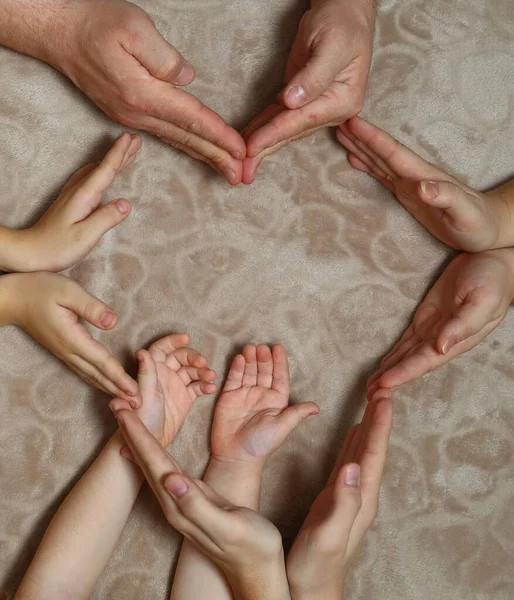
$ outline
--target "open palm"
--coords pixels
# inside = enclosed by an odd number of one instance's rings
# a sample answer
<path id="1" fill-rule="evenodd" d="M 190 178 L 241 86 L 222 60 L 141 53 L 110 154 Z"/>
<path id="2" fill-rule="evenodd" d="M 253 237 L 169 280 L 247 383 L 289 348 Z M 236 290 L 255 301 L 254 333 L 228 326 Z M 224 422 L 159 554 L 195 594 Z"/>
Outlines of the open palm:
<path id="1" fill-rule="evenodd" d="M 236 356 L 233 361 L 222 393 L 217 403 L 213 424 L 211 441 L 213 458 L 222 461 L 265 461 L 283 442 L 292 430 L 302 421 L 309 416 L 319 412 L 317 405 L 311 402 L 289 406 L 289 370 L 286 352 L 282 345 L 274 345 L 271 350 L 267 345 L 248 345 L 243 348 L 243 353 Z"/>

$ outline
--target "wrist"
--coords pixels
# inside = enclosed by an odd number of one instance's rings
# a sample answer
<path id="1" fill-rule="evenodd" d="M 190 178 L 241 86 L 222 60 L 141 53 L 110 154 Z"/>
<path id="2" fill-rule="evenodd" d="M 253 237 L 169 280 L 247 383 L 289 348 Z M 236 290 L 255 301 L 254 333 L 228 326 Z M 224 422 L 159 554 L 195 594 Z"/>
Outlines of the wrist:
<path id="1" fill-rule="evenodd" d="M 291 596 L 285 568 L 283 551 L 279 551 L 275 556 L 270 556 L 269 561 L 262 561 L 251 566 L 231 566 L 225 570 L 225 574 L 232 589 L 235 600 L 289 600 Z"/>
<path id="2" fill-rule="evenodd" d="M 514 216 L 512 203 L 509 200 L 502 192 L 502 188 L 492 190 L 492 191 L 486 194 L 492 208 L 495 219 L 498 225 L 498 231 L 497 238 L 491 249 L 498 249 L 510 247 L 514 245 Z"/>
<path id="3" fill-rule="evenodd" d="M 509 294 L 509 301 L 511 304 L 514 300 L 514 248 L 501 248 L 488 251 L 487 254 L 494 256 L 499 260 L 503 262 L 508 273 L 509 280 L 508 284 Z"/>
<path id="4" fill-rule="evenodd" d="M 0 277 L 0 326 L 3 326 L 11 324 L 18 324 L 16 309 L 17 304 L 23 303 L 23 299 L 19 297 L 18 286 L 18 282 L 21 276 L 17 274 L 9 274 Z"/>
<path id="5" fill-rule="evenodd" d="M 29 270 L 27 262 L 27 253 L 25 249 L 26 243 L 26 237 L 25 230 L 12 229 L 4 227 L 0 227 L 0 270 L 6 272 L 17 272 Z"/>
<path id="6" fill-rule="evenodd" d="M 213 456 L 210 461 L 204 476 L 204 481 L 218 493 L 234 504 L 257 510 L 259 501 L 263 467 L 260 463 L 250 463 L 242 461 L 229 461 Z"/>

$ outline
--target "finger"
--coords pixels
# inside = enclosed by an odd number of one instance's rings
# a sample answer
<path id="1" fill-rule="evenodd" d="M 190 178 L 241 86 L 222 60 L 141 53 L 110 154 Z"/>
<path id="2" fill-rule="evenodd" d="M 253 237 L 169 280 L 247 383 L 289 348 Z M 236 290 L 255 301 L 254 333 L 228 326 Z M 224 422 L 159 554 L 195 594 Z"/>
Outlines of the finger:
<path id="1" fill-rule="evenodd" d="M 131 204 L 125 199 L 116 199 L 98 208 L 84 220 L 75 225 L 78 237 L 83 239 L 91 250 L 104 234 L 115 227 L 129 216 L 131 209 Z"/>
<path id="2" fill-rule="evenodd" d="M 108 395 L 114 395 L 98 381 L 92 377 L 82 370 L 80 363 L 75 355 L 71 355 L 63 359 L 69 368 L 75 373 L 86 383 L 92 387 L 98 389 Z M 121 396 L 123 394 L 120 389 Z M 74 364 L 75 361 L 78 364 Z"/>
<path id="3" fill-rule="evenodd" d="M 397 176 L 393 169 L 389 166 L 387 162 L 369 148 L 369 146 L 354 136 L 351 131 L 347 122 L 340 125 L 339 131 L 343 132 L 363 154 L 367 156 L 376 166 L 379 169 L 391 177 Z"/>
<path id="4" fill-rule="evenodd" d="M 268 123 L 277 115 L 287 110 L 285 107 L 278 104 L 270 104 L 246 126 L 241 132 L 241 134 L 244 140 L 248 141 L 252 134 L 259 129 L 264 125 Z"/>
<path id="5" fill-rule="evenodd" d="M 372 160 L 369 156 L 358 147 L 353 140 L 349 138 L 343 130 L 340 127 L 336 132 L 336 136 L 338 140 L 347 150 L 358 158 L 367 168 L 371 172 L 373 176 L 382 180 L 387 180 L 387 173 L 378 166 L 376 162 Z"/>
<path id="6" fill-rule="evenodd" d="M 99 329 L 110 330 L 116 325 L 117 320 L 117 316 L 111 308 L 88 292 L 78 284 L 69 279 L 69 284 L 67 288 L 67 293 L 61 302 L 62 306 L 71 310 L 76 314 Z"/>
<path id="7" fill-rule="evenodd" d="M 369 426 L 362 438 L 360 447 L 357 454 L 357 458 L 361 468 L 361 486 L 367 502 L 370 501 L 377 502 L 383 472 L 384 468 L 392 425 L 393 417 L 393 408 L 392 399 L 385 398 L 376 402 Z"/>
<path id="8" fill-rule="evenodd" d="M 187 385 L 193 381 L 202 381 L 211 382 L 215 381 L 216 377 L 216 372 L 207 367 L 199 368 L 194 367 L 182 366 L 177 372 L 182 382 Z"/>
<path id="9" fill-rule="evenodd" d="M 280 439 L 280 444 L 284 442 L 288 435 L 302 423 L 306 418 L 319 414 L 319 408 L 314 402 L 304 402 L 290 406 L 280 413 L 273 421 L 273 427 L 279 429 L 281 434 Z"/>
<path id="10" fill-rule="evenodd" d="M 368 402 L 366 406 L 365 411 L 360 424 L 356 431 L 354 436 L 349 445 L 347 452 L 347 462 L 355 462 L 357 453 L 363 436 L 364 431 L 368 424 L 372 413 L 374 409 L 374 405 Z"/>
<path id="11" fill-rule="evenodd" d="M 361 483 L 361 472 L 360 465 L 356 463 L 350 463 L 342 466 L 337 474 L 334 487 L 334 509 L 330 518 L 333 525 L 340 535 L 345 533 L 348 538 L 352 527 L 362 506 Z"/>
<path id="12" fill-rule="evenodd" d="M 115 398 L 109 402 L 109 407 L 113 413 L 114 414 L 115 414 L 120 410 L 129 410 L 133 409 L 129 401 L 125 399 L 121 398 Z"/>
<path id="13" fill-rule="evenodd" d="M 189 85 L 194 79 L 195 74 L 193 68 L 172 45 L 165 40 L 151 23 L 148 23 L 148 27 L 145 35 L 141 35 L 135 36 L 131 39 L 131 43 L 126 48 L 153 76 L 163 81 L 169 82 L 179 85 Z"/>
<path id="14" fill-rule="evenodd" d="M 150 353 L 147 351 L 142 349 L 136 352 L 136 356 L 138 363 L 138 375 L 137 379 L 139 387 L 139 391 L 141 395 L 143 402 L 148 399 L 152 399 L 156 396 L 158 383 L 158 378 L 156 364 Z"/>
<path id="15" fill-rule="evenodd" d="M 404 146 L 386 132 L 359 117 L 354 117 L 348 120 L 348 128 L 355 137 L 366 144 L 370 150 L 383 159 L 388 165 L 398 176 L 407 178 L 420 180 L 428 178 L 435 174 L 440 174 L 439 170 L 412 151 Z"/>
<path id="16" fill-rule="evenodd" d="M 264 153 L 256 157 L 248 157 L 243 160 L 242 183 L 246 185 L 249 185 L 255 181 L 256 175 L 257 170 L 262 161 L 264 157 Z"/>
<path id="17" fill-rule="evenodd" d="M 257 385 L 264 388 L 271 388 L 273 377 L 273 363 L 274 365 L 271 349 L 266 345 L 258 345 L 256 349 L 257 369 Z"/>
<path id="18" fill-rule="evenodd" d="M 166 361 L 167 365 L 175 369 L 179 369 L 186 366 L 189 367 L 203 368 L 207 363 L 207 359 L 197 351 L 188 347 L 184 347 L 176 350 L 167 356 Z"/>
<path id="19" fill-rule="evenodd" d="M 388 369 L 383 373 L 378 381 L 378 387 L 383 388 L 397 388 L 418 378 L 432 371 L 446 363 L 459 352 L 451 352 L 446 356 L 441 354 L 431 345 L 422 341 L 416 346 L 400 362 Z"/>
<path id="20" fill-rule="evenodd" d="M 330 35 L 321 39 L 312 48 L 310 59 L 305 66 L 291 80 L 283 91 L 283 100 L 288 109 L 297 109 L 312 101 L 326 91 L 334 81 L 341 70 L 341 43 L 338 36 Z"/>
<path id="21" fill-rule="evenodd" d="M 129 446 L 123 446 L 120 450 L 120 455 L 126 459 L 131 461 L 132 462 L 137 466 L 139 466 L 135 458 L 132 453 L 128 447 Z"/>
<path id="22" fill-rule="evenodd" d="M 342 450 L 339 453 L 336 461 L 329 477 L 327 485 L 331 485 L 335 480 L 339 473 L 343 465 L 348 462 L 347 457 L 349 449 L 354 438 L 361 424 L 354 424 L 350 429 L 348 433 L 345 438 Z"/>
<path id="23" fill-rule="evenodd" d="M 73 174 L 64 185 L 62 189 L 63 192 L 74 186 L 79 183 L 96 168 L 97 168 L 100 163 L 96 162 L 94 163 L 90 163 L 82 167 Z"/>
<path id="24" fill-rule="evenodd" d="M 272 346 L 273 368 L 273 374 L 272 389 L 287 397 L 289 396 L 290 386 L 290 375 L 288 357 L 284 346 L 280 344 L 277 344 Z"/>
<path id="25" fill-rule="evenodd" d="M 95 387 L 104 391 L 111 396 L 116 397 L 123 396 L 128 394 L 114 383 L 93 364 L 82 356 L 78 354 L 72 354 L 69 359 L 73 364 L 77 373 Z"/>
<path id="26" fill-rule="evenodd" d="M 497 319 L 498 300 L 493 296 L 479 289 L 470 293 L 466 298 L 462 306 L 458 309 L 456 313 L 442 328 L 437 338 L 436 346 L 438 351 L 443 355 L 447 355 L 450 350 L 459 343 L 472 337 L 483 329 Z"/>
<path id="27" fill-rule="evenodd" d="M 155 133 L 167 138 L 174 139 L 208 157 L 218 164 L 220 155 L 219 150 L 224 150 L 236 160 L 242 160 L 246 154 L 246 146 L 240 134 L 231 127 L 215 112 L 203 104 L 194 96 L 165 82 L 156 82 L 156 85 L 152 86 L 152 103 L 147 113 L 161 122 Z M 174 128 L 167 128 L 164 124 L 173 125 L 183 130 L 180 135 L 168 135 Z M 209 142 L 218 151 L 211 156 L 205 151 Z M 204 145 L 200 144 L 200 140 L 204 142 Z"/>
<path id="28" fill-rule="evenodd" d="M 189 478 L 181 474 L 172 474 L 165 479 L 164 484 L 177 506 L 182 515 L 212 539 L 218 546 L 223 546 L 234 526 L 234 514 L 219 507 L 213 500 L 208 498 L 199 486 Z M 227 500 L 222 499 L 224 505 L 231 505 Z M 217 498 L 214 494 L 210 498 Z"/>
<path id="29" fill-rule="evenodd" d="M 190 338 L 188 334 L 184 333 L 173 333 L 161 338 L 149 346 L 149 351 L 153 358 L 157 362 L 164 362 L 168 355 L 185 346 L 190 343 Z"/>
<path id="30" fill-rule="evenodd" d="M 120 171 L 124 169 L 134 162 L 137 154 L 142 146 L 142 141 L 141 137 L 137 134 L 131 134 L 131 141 L 128 149 L 126 153 L 121 166 Z"/>
<path id="31" fill-rule="evenodd" d="M 256 349 L 255 345 L 249 344 L 243 348 L 242 353 L 245 359 L 245 366 L 242 383 L 243 386 L 257 386 L 257 366 Z"/>
<path id="32" fill-rule="evenodd" d="M 243 379 L 245 368 L 246 363 L 245 358 L 242 354 L 237 354 L 234 358 L 231 364 L 227 378 L 223 387 L 223 393 L 232 391 L 241 388 L 243 384 Z"/>
<path id="33" fill-rule="evenodd" d="M 373 176 L 374 174 L 368 166 L 360 159 L 359 159 L 357 155 L 353 154 L 350 152 L 348 156 L 348 159 L 353 168 L 360 171 L 367 173 L 369 175 Z"/>
<path id="34" fill-rule="evenodd" d="M 188 392 L 193 399 L 200 397 L 204 395 L 214 394 L 217 388 L 216 385 L 211 382 L 207 381 L 194 381 L 187 385 Z"/>
<path id="35" fill-rule="evenodd" d="M 417 184 L 417 190 L 420 200 L 425 203 L 445 211 L 449 218 L 458 223 L 461 228 L 475 219 L 479 217 L 473 200 L 467 192 L 459 186 L 449 181 L 422 181 Z"/>

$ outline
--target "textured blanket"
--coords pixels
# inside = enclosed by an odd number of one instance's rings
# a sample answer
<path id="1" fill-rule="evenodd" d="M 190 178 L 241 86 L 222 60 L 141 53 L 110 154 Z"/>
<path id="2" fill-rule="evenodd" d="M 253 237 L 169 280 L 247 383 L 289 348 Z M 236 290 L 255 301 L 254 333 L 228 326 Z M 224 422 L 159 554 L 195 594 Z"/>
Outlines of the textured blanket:
<path id="1" fill-rule="evenodd" d="M 347 430 L 363 414 L 366 378 L 406 327 L 415 308 L 453 253 L 433 238 L 377 182 L 353 170 L 331 130 L 293 144 L 265 161 L 253 186 L 230 188 L 211 170 L 146 135 L 138 161 L 119 177 L 108 198 L 127 196 L 134 208 L 128 220 L 104 237 L 88 258 L 67 273 L 120 313 L 116 331 L 97 335 L 132 370 L 134 351 L 169 331 L 189 331 L 193 345 L 209 357 L 221 377 L 229 359 L 245 342 L 284 343 L 292 360 L 293 401 L 314 400 L 322 407 L 320 416 L 303 424 L 269 462 L 264 477 L 262 512 L 279 526 L 288 545 L 326 477 Z M 348 582 L 348 600 L 505 600 L 514 598 L 514 441 L 514 312 L 477 348 L 438 371 L 396 392 L 395 419 L 378 517 Z M 482 190 L 514 174 L 514 14 L 511 0 L 380 0 L 372 75 L 364 115 L 417 151 Z M 26 569 L 56 508 L 116 427 L 104 395 L 91 389 L 17 328 L 0 330 L 0 588 L 12 594 Z M 28 225 L 54 198 L 65 180 L 82 164 L 99 158 L 120 130 L 60 74 L 37 61 L 0 48 L 0 222 L 13 227 Z M 279 89 L 286 57 L 305 4 L 296 0 L 140 0 L 163 34 L 195 64 L 198 77 L 189 89 L 236 127 L 243 126 Z M 117 549 L 94 594 L 94 600 L 167 599 L 181 538 L 168 526 L 152 494 L 144 488 Z M 214 398 L 198 400 L 171 449 L 186 472 L 199 477 L 208 460 L 208 436 Z"/>

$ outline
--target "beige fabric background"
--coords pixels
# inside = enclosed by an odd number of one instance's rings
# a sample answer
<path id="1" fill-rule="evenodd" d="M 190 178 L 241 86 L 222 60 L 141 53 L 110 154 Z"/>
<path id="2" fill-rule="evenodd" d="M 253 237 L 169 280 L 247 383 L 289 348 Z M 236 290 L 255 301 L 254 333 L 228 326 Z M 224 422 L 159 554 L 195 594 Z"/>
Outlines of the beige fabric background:
<path id="1" fill-rule="evenodd" d="M 408 323 L 414 309 L 452 253 L 423 230 L 389 194 L 367 176 L 353 171 L 331 132 L 326 131 L 290 146 L 265 162 L 254 185 L 232 189 L 208 169 L 147 136 L 137 163 L 121 176 L 109 197 L 124 195 L 135 205 L 130 219 L 108 235 L 70 275 L 120 312 L 116 332 L 98 335 L 132 369 L 131 353 L 163 333 L 186 330 L 192 334 L 194 346 L 208 355 L 221 376 L 228 358 L 245 342 L 284 342 L 291 356 L 294 401 L 313 400 L 321 404 L 321 416 L 304 424 L 271 460 L 265 474 L 261 511 L 279 525 L 288 544 L 327 474 L 348 428 L 363 411 L 365 379 Z M 514 598 L 513 353 L 514 314 L 510 313 L 503 325 L 475 350 L 396 394 L 394 427 L 379 516 L 349 582 L 349 600 L 505 600 Z M 482 189 L 513 175 L 514 137 L 514 18 L 512 0 L 381 0 L 366 116 L 421 153 Z M 15 589 L 54 511 L 115 427 L 104 396 L 90 389 L 21 331 L 8 327 L 0 331 L 0 456 L 0 588 Z M 120 129 L 106 118 L 61 75 L 36 61 L 0 48 L 0 222 L 12 226 L 26 225 L 48 205 L 71 173 L 89 160 L 99 158 Z M 190 89 L 237 127 L 246 123 L 278 90 L 285 58 L 305 5 L 295 0 L 140 0 L 162 31 L 196 66 L 198 77 Z M 166 599 L 180 539 L 166 524 L 147 489 L 139 499 L 121 541 L 94 594 L 94 600 Z M 198 476 L 206 464 L 213 397 L 198 401 L 172 449 L 186 470 Z"/>

